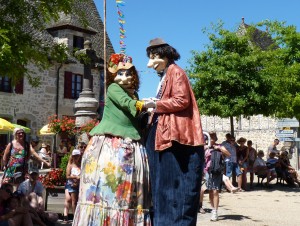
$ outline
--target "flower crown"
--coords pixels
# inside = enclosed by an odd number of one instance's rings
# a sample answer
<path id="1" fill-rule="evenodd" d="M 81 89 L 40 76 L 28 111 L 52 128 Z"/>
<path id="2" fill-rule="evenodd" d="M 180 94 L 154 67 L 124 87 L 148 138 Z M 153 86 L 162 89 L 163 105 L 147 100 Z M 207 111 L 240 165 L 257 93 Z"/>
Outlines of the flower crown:
<path id="1" fill-rule="evenodd" d="M 112 54 L 110 57 L 108 64 L 108 70 L 113 73 L 117 72 L 118 71 L 118 67 L 121 62 L 124 65 L 128 63 L 131 65 L 132 65 L 132 59 L 131 57 L 124 54 Z"/>

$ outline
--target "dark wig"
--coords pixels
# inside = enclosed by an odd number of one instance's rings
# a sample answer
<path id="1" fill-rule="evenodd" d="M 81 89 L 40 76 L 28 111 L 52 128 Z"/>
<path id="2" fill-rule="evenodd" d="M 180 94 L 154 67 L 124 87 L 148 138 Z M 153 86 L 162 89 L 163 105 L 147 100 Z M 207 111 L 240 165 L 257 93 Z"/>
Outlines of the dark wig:
<path id="1" fill-rule="evenodd" d="M 132 87 L 137 93 L 138 91 L 140 86 L 140 82 L 138 73 L 135 67 L 132 67 L 129 69 L 132 76 Z M 107 88 L 110 84 L 114 83 L 114 80 L 117 74 L 117 71 L 116 73 L 112 73 L 108 71 L 107 72 L 106 86 Z"/>
<path id="2" fill-rule="evenodd" d="M 146 50 L 148 58 L 150 57 L 150 54 L 157 55 L 158 55 L 162 58 L 166 57 L 170 62 L 172 62 L 176 61 L 180 59 L 180 55 L 177 51 L 176 49 L 171 46 L 167 44 L 162 44 L 164 45 L 154 46 L 149 46 Z"/>

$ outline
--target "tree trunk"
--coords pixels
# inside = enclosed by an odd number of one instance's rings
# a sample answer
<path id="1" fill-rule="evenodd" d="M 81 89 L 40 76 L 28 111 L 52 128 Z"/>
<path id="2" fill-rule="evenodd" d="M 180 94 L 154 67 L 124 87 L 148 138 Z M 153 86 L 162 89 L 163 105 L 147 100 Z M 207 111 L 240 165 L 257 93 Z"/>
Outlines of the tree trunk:
<path id="1" fill-rule="evenodd" d="M 233 116 L 230 116 L 230 123 L 231 135 L 234 136 L 234 127 L 233 120 Z"/>

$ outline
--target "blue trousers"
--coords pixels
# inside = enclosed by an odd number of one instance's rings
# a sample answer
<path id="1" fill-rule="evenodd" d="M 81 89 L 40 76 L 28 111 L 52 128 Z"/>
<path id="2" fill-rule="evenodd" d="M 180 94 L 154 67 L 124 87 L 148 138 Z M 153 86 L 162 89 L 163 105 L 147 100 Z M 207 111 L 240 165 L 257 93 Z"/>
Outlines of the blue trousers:
<path id="1" fill-rule="evenodd" d="M 146 145 L 149 162 L 151 186 L 154 212 L 153 226 L 195 226 L 197 221 L 197 213 L 199 202 L 201 182 L 204 157 L 204 152 L 203 147 L 198 146 L 196 147 L 184 145 L 174 142 L 172 147 L 160 152 L 155 152 L 155 136 L 157 124 L 154 124 L 150 129 Z"/>

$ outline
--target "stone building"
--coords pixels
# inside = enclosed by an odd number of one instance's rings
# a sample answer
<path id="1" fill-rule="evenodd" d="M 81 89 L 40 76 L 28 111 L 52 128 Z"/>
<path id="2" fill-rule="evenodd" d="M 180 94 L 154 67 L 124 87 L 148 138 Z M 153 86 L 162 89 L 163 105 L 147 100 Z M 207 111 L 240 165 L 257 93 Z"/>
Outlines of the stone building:
<path id="1" fill-rule="evenodd" d="M 99 100 L 101 75 L 103 80 L 103 58 L 104 54 L 103 47 L 104 45 L 103 24 L 95 4 L 93 0 L 91 0 L 84 3 L 80 6 L 86 14 L 87 26 L 83 26 L 80 21 L 78 16 L 74 14 L 68 15 L 61 14 L 59 20 L 48 24 L 45 32 L 37 34 L 44 40 L 48 42 L 54 42 L 66 44 L 70 51 L 69 59 L 65 63 L 61 64 L 53 62 L 52 66 L 48 69 L 44 71 L 38 71 L 34 64 L 27 66 L 32 72 L 32 77 L 40 77 L 42 83 L 36 88 L 32 87 L 26 77 L 13 88 L 9 79 L 4 76 L 0 77 L 0 117 L 12 122 L 31 128 L 31 134 L 37 134 L 42 127 L 48 123 L 48 117 L 56 114 L 60 117 L 65 116 L 74 116 L 74 104 L 82 89 L 83 81 L 83 65 L 73 57 L 74 50 L 83 49 L 84 41 L 89 40 L 92 42 L 92 46 L 98 56 L 102 61 L 97 68 L 92 69 L 92 88 L 96 98 Z M 107 56 L 115 52 L 107 34 Z M 1 134 L 0 137 L 0 146 L 6 145 L 9 136 Z M 45 137 L 42 139 L 49 139 Z"/>

